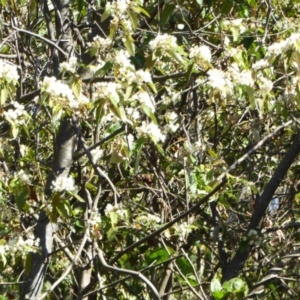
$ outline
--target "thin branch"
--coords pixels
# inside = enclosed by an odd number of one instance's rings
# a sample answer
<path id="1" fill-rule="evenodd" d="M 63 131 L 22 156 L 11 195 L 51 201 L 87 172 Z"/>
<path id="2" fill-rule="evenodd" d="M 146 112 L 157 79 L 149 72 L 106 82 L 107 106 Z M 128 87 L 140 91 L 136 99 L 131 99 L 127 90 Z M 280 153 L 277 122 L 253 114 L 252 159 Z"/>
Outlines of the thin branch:
<path id="1" fill-rule="evenodd" d="M 59 51 L 67 58 L 68 56 L 68 54 L 56 44 L 50 40 L 32 32 L 22 29 L 20 29 L 11 24 L 11 25 L 7 23 L 3 23 L 5 26 L 10 27 L 16 31 L 22 33 L 30 35 L 42 40 L 47 43 L 51 45 Z"/>
<path id="2" fill-rule="evenodd" d="M 280 126 L 276 127 L 274 131 L 261 140 L 252 148 L 245 154 L 237 160 L 224 172 L 218 177 L 218 181 L 222 181 L 229 172 L 233 170 L 241 163 L 246 159 L 254 152 L 261 147 L 267 142 L 267 140 L 274 136 L 277 132 L 286 127 L 292 124 L 293 121 L 291 120 L 287 122 Z"/>
<path id="3" fill-rule="evenodd" d="M 98 256 L 104 268 L 105 268 L 111 271 L 123 274 L 129 274 L 137 277 L 141 279 L 151 290 L 155 296 L 156 299 L 161 300 L 161 299 L 157 290 L 154 286 L 144 275 L 139 272 L 135 272 L 137 271 L 123 269 L 109 265 L 107 263 L 103 255 L 102 251 L 98 246 L 96 242 L 94 242 L 94 246 L 96 250 L 97 249 Z"/>
<path id="4" fill-rule="evenodd" d="M 227 181 L 225 178 L 224 180 L 217 185 L 213 190 L 204 197 L 198 201 L 198 203 L 193 206 L 188 210 L 178 216 L 159 229 L 155 231 L 143 238 L 139 240 L 123 250 L 118 253 L 110 262 L 112 264 L 118 260 L 123 255 L 128 252 L 139 246 L 151 238 L 158 235 L 173 225 L 193 212 L 197 211 L 201 205 L 205 203 L 224 186 Z"/>

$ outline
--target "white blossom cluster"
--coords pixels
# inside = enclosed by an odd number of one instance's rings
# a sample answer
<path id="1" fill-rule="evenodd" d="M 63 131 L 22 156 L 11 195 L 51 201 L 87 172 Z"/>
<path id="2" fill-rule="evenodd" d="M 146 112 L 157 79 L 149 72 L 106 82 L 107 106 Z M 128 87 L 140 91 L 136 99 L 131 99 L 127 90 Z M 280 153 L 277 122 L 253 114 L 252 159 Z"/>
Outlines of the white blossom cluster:
<path id="1" fill-rule="evenodd" d="M 140 119 L 140 113 L 136 108 L 130 107 L 126 107 L 125 110 L 128 117 L 130 117 L 131 120 L 136 121 Z"/>
<path id="2" fill-rule="evenodd" d="M 236 63 L 233 63 L 229 68 L 228 72 L 229 72 L 233 81 L 238 84 L 247 86 L 252 87 L 254 86 L 254 80 L 252 74 L 253 73 L 249 70 L 243 70 L 241 71 Z"/>
<path id="3" fill-rule="evenodd" d="M 158 50 L 162 51 L 162 56 L 164 56 L 164 52 L 167 51 L 171 51 L 175 48 L 178 47 L 176 37 L 168 34 L 158 34 L 154 39 L 149 42 L 150 49 L 153 51 L 157 51 Z"/>
<path id="4" fill-rule="evenodd" d="M 88 224 L 91 226 L 93 226 L 101 222 L 101 217 L 98 210 L 91 210 L 89 211 L 89 215 Z"/>
<path id="5" fill-rule="evenodd" d="M 119 96 L 118 92 L 122 89 L 121 88 L 120 84 L 113 82 L 101 82 L 96 85 L 96 90 L 94 94 L 94 100 L 104 99 L 108 99 L 112 98 L 116 101 L 119 102 Z"/>
<path id="6" fill-rule="evenodd" d="M 25 109 L 24 105 L 20 104 L 19 103 L 14 101 L 15 102 L 11 102 L 11 105 L 15 108 L 11 108 L 6 111 L 3 112 L 4 117 L 10 122 L 16 123 L 16 124 L 20 125 L 24 124 L 26 119 L 28 116 L 28 115 Z"/>
<path id="7" fill-rule="evenodd" d="M 241 19 L 225 20 L 223 23 L 223 27 L 226 29 L 230 29 L 234 28 L 239 31 L 240 34 L 244 33 L 247 29 L 247 28 L 243 23 L 243 19 L 239 18 Z"/>
<path id="8" fill-rule="evenodd" d="M 209 47 L 205 45 L 199 45 L 201 46 L 195 45 L 191 47 L 189 55 L 190 58 L 194 58 L 196 64 L 203 68 L 207 67 L 211 61 L 212 60 L 212 56 L 211 51 Z"/>
<path id="9" fill-rule="evenodd" d="M 4 80 L 10 83 L 10 82 L 15 83 L 18 81 L 19 77 L 18 73 L 17 68 L 16 66 L 6 62 L 4 60 L 0 60 L 0 80 Z"/>
<path id="10" fill-rule="evenodd" d="M 30 237 L 25 240 L 24 241 L 23 237 L 19 236 L 20 237 L 10 239 L 9 242 L 3 245 L 0 245 L 0 257 L 4 260 L 6 261 L 5 256 L 7 255 L 11 255 L 14 253 L 19 252 L 23 255 L 28 253 L 31 252 L 35 252 L 38 248 L 39 244 L 39 240 L 38 239 L 34 239 L 34 236 Z"/>
<path id="11" fill-rule="evenodd" d="M 116 72 L 119 79 L 121 81 L 129 85 L 133 83 L 135 83 L 139 86 L 140 86 L 144 83 L 148 83 L 153 81 L 152 80 L 150 72 L 146 70 L 138 70 L 136 71 L 134 67 L 131 63 L 129 59 L 130 55 L 129 54 L 126 50 L 119 50 L 121 51 L 117 51 L 114 57 L 114 63 Z"/>
<path id="12" fill-rule="evenodd" d="M 130 0 L 116 0 L 111 3 L 109 3 L 110 9 L 113 15 L 121 16 L 125 13 L 126 13 L 130 6 Z"/>
<path id="13" fill-rule="evenodd" d="M 192 230 L 190 226 L 189 226 L 187 222 L 184 222 L 180 224 L 175 227 L 177 235 L 179 236 L 180 241 L 185 241 L 187 239 L 188 235 Z"/>
<path id="14" fill-rule="evenodd" d="M 128 144 L 128 148 L 131 149 L 132 149 L 132 148 L 134 141 L 134 136 L 132 134 L 128 134 L 126 138 Z"/>
<path id="15" fill-rule="evenodd" d="M 109 38 L 103 38 L 99 36 L 95 36 L 93 39 L 93 42 L 88 43 L 88 47 L 97 49 L 100 53 L 103 53 L 111 48 L 112 46 L 113 41 Z"/>
<path id="16" fill-rule="evenodd" d="M 266 94 L 270 92 L 271 91 L 273 87 L 273 82 L 268 79 L 262 76 L 260 76 L 258 80 L 260 89 L 260 91 L 262 94 Z"/>
<path id="17" fill-rule="evenodd" d="M 49 105 L 51 106 L 55 106 L 57 104 L 61 105 L 63 108 L 67 108 L 71 110 L 76 110 L 78 109 L 89 102 L 87 98 L 83 95 L 80 95 L 80 99 L 76 99 L 72 91 L 68 85 L 64 83 L 60 80 L 58 80 L 54 77 L 45 77 L 43 81 L 42 83 L 41 81 L 41 87 L 42 91 L 47 93 L 50 97 Z"/>
<path id="18" fill-rule="evenodd" d="M 137 132 L 142 136 L 151 136 L 154 142 L 158 142 L 160 141 L 164 142 L 166 137 L 162 132 L 158 126 L 152 122 L 148 123 L 147 123 L 144 121 L 143 121 L 141 126 L 136 128 Z"/>
<path id="19" fill-rule="evenodd" d="M 271 45 L 267 48 L 267 51 L 266 56 L 269 57 L 273 55 L 275 56 L 283 54 L 289 50 L 293 48 L 296 48 L 296 50 L 299 50 L 300 40 L 300 33 L 293 33 L 290 37 L 277 43 L 275 43 Z"/>
<path id="20" fill-rule="evenodd" d="M 52 183 L 52 188 L 53 192 L 73 191 L 74 191 L 76 187 L 75 186 L 75 182 L 73 178 L 71 177 L 58 176 Z"/>
<path id="21" fill-rule="evenodd" d="M 219 69 L 212 69 L 208 71 L 209 78 L 208 76 L 208 84 L 213 88 L 220 91 L 222 94 L 223 95 L 225 96 L 232 93 L 234 85 L 233 84 L 228 74 L 223 71 Z"/>
<path id="22" fill-rule="evenodd" d="M 263 69 L 267 67 L 269 67 L 270 64 L 269 63 L 267 60 L 262 59 L 256 62 L 252 65 L 252 69 L 255 71 L 257 71 L 261 69 Z"/>
<path id="23" fill-rule="evenodd" d="M 73 56 L 74 57 L 70 57 L 68 62 L 62 62 L 60 65 L 60 71 L 63 72 L 69 72 L 74 73 L 76 72 L 77 62 L 77 58 Z"/>
<path id="24" fill-rule="evenodd" d="M 127 214 L 127 211 L 124 209 L 123 209 L 121 204 L 119 204 L 113 205 L 109 203 L 109 205 L 108 203 L 104 211 L 104 212 L 106 216 L 109 216 L 110 213 L 115 212 L 118 216 L 119 217 L 123 219 L 126 218 Z"/>
<path id="25" fill-rule="evenodd" d="M 152 112 L 155 112 L 155 105 L 154 98 L 148 93 L 144 91 L 139 91 L 141 92 L 137 92 L 132 98 L 132 100 L 138 100 L 141 105 L 145 105 L 149 108 L 150 108 Z"/>
<path id="26" fill-rule="evenodd" d="M 147 218 L 149 222 L 159 223 L 161 222 L 161 218 L 158 216 L 154 214 L 149 214 L 148 212 L 147 217 Z"/>
<path id="27" fill-rule="evenodd" d="M 166 127 L 166 131 L 173 133 L 178 129 L 179 125 L 180 124 L 176 124 L 178 117 L 178 115 L 174 112 L 170 112 L 170 111 L 166 113 L 165 116 L 167 123 Z"/>
<path id="28" fill-rule="evenodd" d="M 27 184 L 30 184 L 31 180 L 30 179 L 30 174 L 22 169 L 16 174 L 16 177 L 20 179 L 23 182 Z"/>

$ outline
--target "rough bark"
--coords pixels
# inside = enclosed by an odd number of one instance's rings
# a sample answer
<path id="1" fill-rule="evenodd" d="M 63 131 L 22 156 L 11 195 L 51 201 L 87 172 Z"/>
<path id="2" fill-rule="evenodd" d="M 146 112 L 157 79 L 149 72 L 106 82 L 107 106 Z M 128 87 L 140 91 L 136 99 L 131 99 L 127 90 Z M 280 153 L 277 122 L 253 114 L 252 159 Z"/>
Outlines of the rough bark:
<path id="1" fill-rule="evenodd" d="M 37 299 L 42 287 L 49 260 L 53 242 L 53 225 L 44 211 L 42 210 L 39 215 L 37 223 L 35 227 L 35 238 L 39 240 L 39 253 L 31 253 L 31 265 L 29 273 L 24 275 L 24 283 L 21 287 L 21 295 L 20 299 Z M 52 168 L 49 173 L 46 184 L 45 191 L 46 200 L 51 194 L 51 187 L 53 180 L 60 176 L 67 177 L 73 162 L 73 155 L 76 143 L 76 133 L 75 128 L 70 119 L 65 119 L 60 123 L 60 128 L 55 141 L 55 156 Z M 74 44 L 72 36 L 70 13 L 69 4 L 71 0 L 54 0 L 56 36 L 56 39 L 60 41 L 59 46 L 70 56 L 72 55 Z M 47 1 L 43 0 L 42 3 L 43 12 L 49 35 L 53 38 L 54 30 L 50 16 Z M 66 59 L 62 53 L 57 54 L 57 50 L 52 50 L 52 64 L 53 68 L 52 73 L 54 76 L 58 76 L 59 70 L 59 63 Z"/>
<path id="2" fill-rule="evenodd" d="M 52 251 L 53 237 L 53 229 L 56 225 L 51 223 L 46 213 L 42 210 L 39 215 L 37 223 L 35 227 L 35 238 L 39 240 L 39 253 L 32 253 L 30 261 L 31 266 L 29 273 L 24 275 L 24 283 L 21 288 L 21 295 L 20 299 L 37 299 L 42 287 L 49 260 L 50 259 L 49 255 Z M 76 143 L 76 136 L 74 128 L 70 120 L 63 120 L 60 127 L 56 140 L 57 150 L 57 155 L 53 165 L 52 169 L 49 173 L 46 185 L 45 192 L 46 198 L 51 195 L 51 184 L 54 179 L 59 176 L 67 177 L 73 162 L 73 155 Z"/>

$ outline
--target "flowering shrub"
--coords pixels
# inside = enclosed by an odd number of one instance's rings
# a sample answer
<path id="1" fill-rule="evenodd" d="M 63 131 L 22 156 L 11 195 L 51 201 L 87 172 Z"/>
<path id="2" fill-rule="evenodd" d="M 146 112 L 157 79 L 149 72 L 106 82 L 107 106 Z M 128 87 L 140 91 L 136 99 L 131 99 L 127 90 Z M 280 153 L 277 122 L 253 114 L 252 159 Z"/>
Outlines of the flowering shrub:
<path id="1" fill-rule="evenodd" d="M 286 297 L 287 287 L 299 295 L 299 287 L 294 284 L 300 270 L 289 261 L 290 273 L 281 264 L 283 255 L 294 252 L 292 241 L 298 244 L 298 164 L 295 158 L 299 151 L 297 142 L 299 99 L 300 42 L 299 27 L 294 21 L 299 3 L 246 1 L 239 3 L 232 1 L 212 1 L 208 4 L 201 1 L 169 1 L 114 0 L 91 3 L 76 1 L 50 7 L 50 3 L 34 3 L 32 7 L 22 2 L 22 9 L 7 3 L 15 20 L 1 11 L 0 26 L 4 27 L 0 49 L 0 202 L 2 206 L 0 226 L 0 259 L 1 281 L 21 283 L 20 298 L 86 298 L 100 292 L 105 299 L 164 299 L 170 295 L 174 298 L 191 299 L 224 298 L 243 299 L 254 285 L 263 279 L 257 276 L 257 266 L 268 276 L 269 263 L 291 280 L 283 283 L 274 281 L 265 289 L 277 299 Z M 18 298 L 17 284 L 12 293 L 0 286 L 2 297 Z M 268 205 L 274 198 L 279 199 L 276 211 L 271 214 Z M 275 259 L 268 263 L 260 258 L 261 254 Z"/>

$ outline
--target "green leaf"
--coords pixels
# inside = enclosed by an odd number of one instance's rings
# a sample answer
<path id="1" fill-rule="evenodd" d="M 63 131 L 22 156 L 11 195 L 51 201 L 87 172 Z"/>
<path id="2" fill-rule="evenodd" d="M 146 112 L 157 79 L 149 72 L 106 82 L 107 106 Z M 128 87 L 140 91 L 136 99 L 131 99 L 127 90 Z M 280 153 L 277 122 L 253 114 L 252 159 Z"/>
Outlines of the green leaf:
<path id="1" fill-rule="evenodd" d="M 111 11 L 112 10 L 108 9 L 106 10 L 105 10 L 101 17 L 101 22 L 100 20 L 101 23 L 105 21 L 107 18 L 111 16 Z"/>
<path id="2" fill-rule="evenodd" d="M 96 71 L 93 76 L 92 79 L 96 78 L 97 77 L 102 77 L 110 70 L 113 65 L 114 64 L 110 62 L 106 62 L 104 66 Z"/>
<path id="3" fill-rule="evenodd" d="M 62 199 L 64 200 L 60 200 L 57 204 L 56 207 L 55 207 L 61 217 L 63 217 L 68 218 L 71 214 L 72 216 L 72 210 L 69 201 L 66 200 L 66 199 Z"/>
<path id="4" fill-rule="evenodd" d="M 141 108 L 144 113 L 152 120 L 154 124 L 158 125 L 158 123 L 156 118 L 151 109 L 147 106 L 146 105 L 142 105 L 142 107 Z"/>
<path id="5" fill-rule="evenodd" d="M 81 94 L 82 88 L 81 80 L 80 79 L 75 77 L 76 76 L 73 76 L 74 80 L 72 83 L 71 88 L 77 100 L 78 99 L 79 99 Z"/>
<path id="6" fill-rule="evenodd" d="M 176 263 L 180 269 L 182 273 L 186 276 L 193 273 L 193 269 L 189 261 L 184 257 L 181 257 L 176 259 Z"/>
<path id="7" fill-rule="evenodd" d="M 211 292 L 221 291 L 222 290 L 222 286 L 219 279 L 215 277 L 214 277 L 211 282 Z"/>
<path id="8" fill-rule="evenodd" d="M 80 202 L 85 203 L 85 200 L 76 193 L 70 192 L 72 191 L 67 191 L 67 193 L 76 199 Z"/>
<path id="9" fill-rule="evenodd" d="M 132 9 L 138 13 L 138 14 L 142 13 L 143 14 L 147 17 L 150 18 L 150 16 L 148 12 L 144 9 L 141 7 L 135 7 Z"/>
<path id="10" fill-rule="evenodd" d="M 164 27 L 168 21 L 173 12 L 176 7 L 176 5 L 174 4 L 166 4 L 165 6 L 164 4 L 164 9 L 162 10 L 161 17 L 161 26 Z"/>
<path id="11" fill-rule="evenodd" d="M 9 94 L 9 92 L 7 88 L 3 88 L 1 89 L 0 100 L 0 106 L 3 106 L 8 98 Z"/>
<path id="12" fill-rule="evenodd" d="M 107 128 L 104 135 L 105 137 L 111 134 L 117 130 L 121 128 L 121 124 L 118 122 L 117 122 L 113 124 Z"/>
<path id="13" fill-rule="evenodd" d="M 83 9 L 84 1 L 82 0 L 77 0 L 78 10 L 80 13 Z"/>
<path id="14" fill-rule="evenodd" d="M 113 40 L 115 36 L 117 28 L 116 26 L 112 25 L 111 24 L 110 29 L 109 38 Z"/>
<path id="15" fill-rule="evenodd" d="M 134 142 L 132 146 L 132 148 L 130 152 L 130 156 L 132 156 L 132 155 L 137 153 L 140 152 L 141 149 L 146 140 L 144 137 L 142 137 L 140 138 L 135 141 Z"/>
<path id="16" fill-rule="evenodd" d="M 134 56 L 135 50 L 134 51 L 134 47 L 135 49 L 134 44 L 131 37 L 129 36 L 128 35 L 125 39 L 125 40 L 124 44 L 128 52 L 131 56 Z"/>
<path id="17" fill-rule="evenodd" d="M 191 76 L 193 69 L 194 64 L 194 60 L 191 60 L 188 65 L 187 69 L 186 78 L 187 83 L 190 83 Z"/>
<path id="18" fill-rule="evenodd" d="M 107 237 L 109 243 L 110 242 L 115 238 L 117 231 L 118 230 L 114 227 L 112 227 L 107 231 L 106 235 L 107 233 Z"/>
<path id="19" fill-rule="evenodd" d="M 31 259 L 32 254 L 31 253 L 27 253 L 25 263 L 25 274 L 27 274 L 28 275 L 31 269 L 32 264 Z"/>
<path id="20" fill-rule="evenodd" d="M 29 198 L 29 189 L 27 185 L 25 183 L 21 182 L 19 178 L 15 178 L 10 182 L 9 187 L 10 190 L 14 196 L 19 210 L 22 210 L 26 202 Z"/>
<path id="21" fill-rule="evenodd" d="M 152 69 L 154 65 L 156 60 L 154 54 L 151 54 L 153 55 L 149 55 L 146 59 L 145 64 L 145 69 L 149 69 L 150 70 Z"/>
<path id="22" fill-rule="evenodd" d="M 242 292 L 246 292 L 248 291 L 248 287 L 245 281 L 244 281 L 240 278 L 237 277 L 223 283 L 223 289 L 229 292 L 239 293 Z"/>
<path id="23" fill-rule="evenodd" d="M 114 149 L 111 155 L 110 162 L 110 163 L 114 164 L 118 164 L 123 162 L 124 160 L 124 159 L 122 155 L 120 155 L 120 153 L 115 150 Z"/>
<path id="24" fill-rule="evenodd" d="M 238 40 L 239 36 L 239 32 L 235 27 L 231 27 L 230 29 L 232 33 L 233 37 L 233 41 L 236 42 Z"/>
<path id="25" fill-rule="evenodd" d="M 138 24 L 138 18 L 136 14 L 135 14 L 133 10 L 129 9 L 131 10 L 128 11 L 129 15 L 134 31 L 136 31 Z"/>
<path id="26" fill-rule="evenodd" d="M 169 255 L 167 250 L 166 249 L 162 247 L 163 248 L 158 248 L 153 251 L 147 251 L 145 254 L 145 259 L 148 265 L 152 264 L 155 260 L 156 263 L 159 263 L 165 261 L 169 259 Z M 172 248 L 168 248 L 169 251 L 170 249 L 173 254 L 174 250 Z"/>

